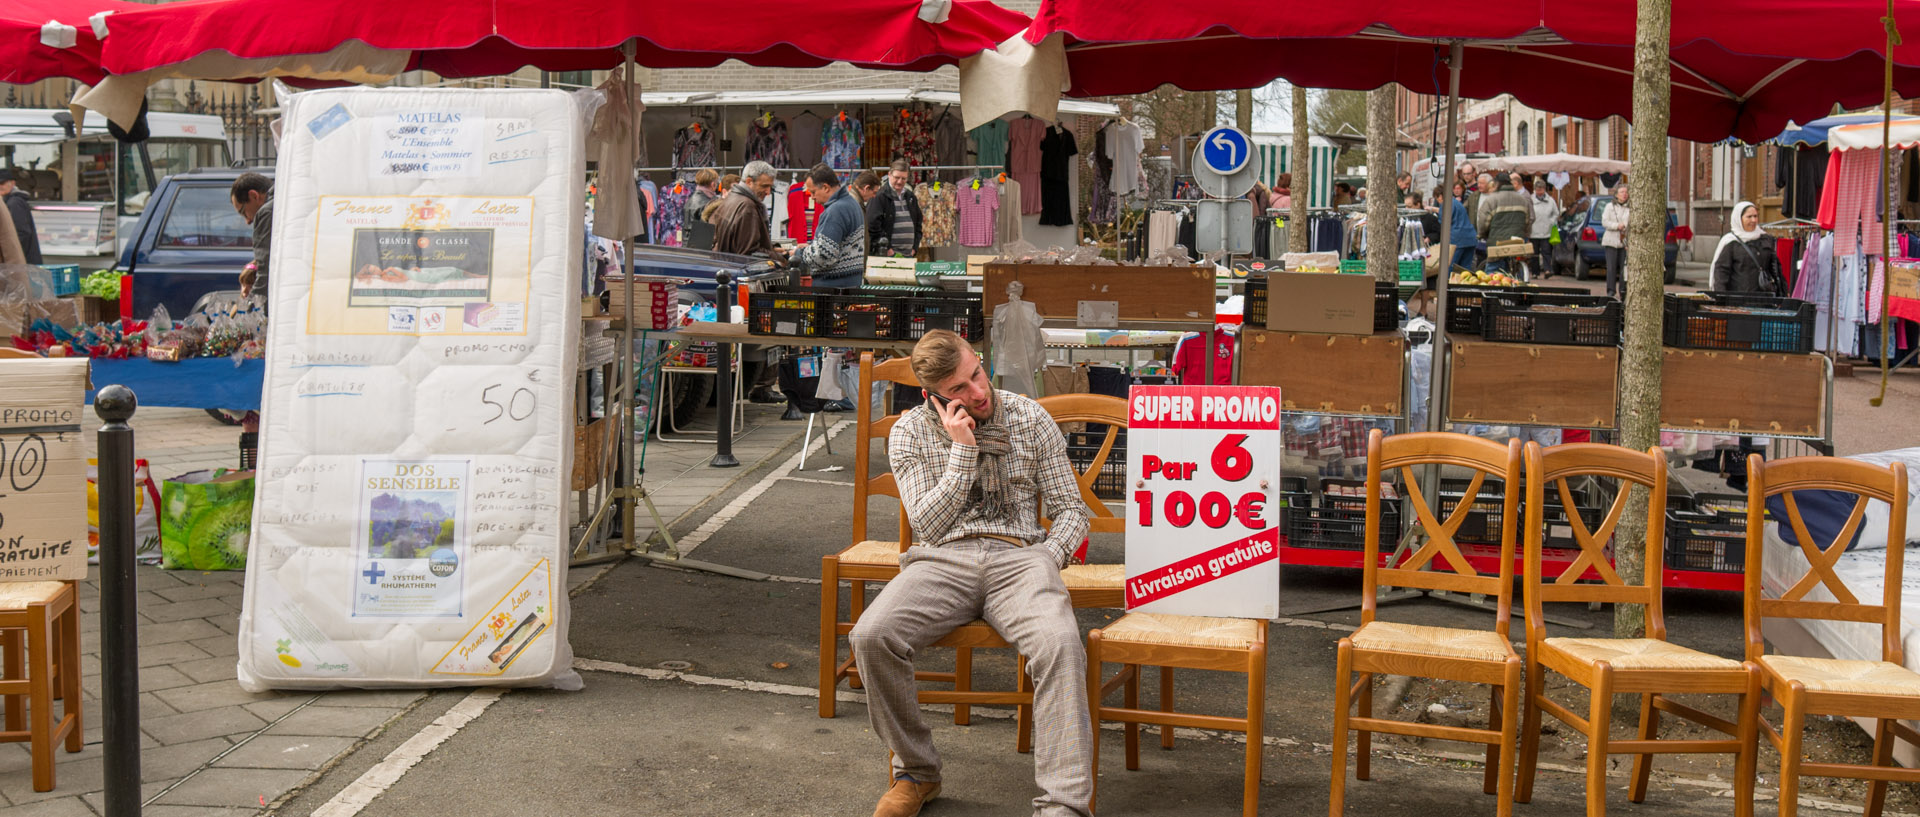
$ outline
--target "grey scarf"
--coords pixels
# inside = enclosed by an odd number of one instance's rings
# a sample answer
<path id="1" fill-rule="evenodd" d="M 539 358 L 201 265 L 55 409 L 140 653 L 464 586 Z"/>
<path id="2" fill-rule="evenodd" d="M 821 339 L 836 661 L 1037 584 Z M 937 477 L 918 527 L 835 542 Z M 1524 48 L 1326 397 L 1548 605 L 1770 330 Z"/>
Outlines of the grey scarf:
<path id="1" fill-rule="evenodd" d="M 977 424 L 974 433 L 979 458 L 975 488 L 981 499 L 983 513 L 991 519 L 1004 520 L 1011 518 L 1013 510 L 1006 472 L 1006 458 L 1012 450 L 1008 425 L 1004 421 L 984 424 Z"/>

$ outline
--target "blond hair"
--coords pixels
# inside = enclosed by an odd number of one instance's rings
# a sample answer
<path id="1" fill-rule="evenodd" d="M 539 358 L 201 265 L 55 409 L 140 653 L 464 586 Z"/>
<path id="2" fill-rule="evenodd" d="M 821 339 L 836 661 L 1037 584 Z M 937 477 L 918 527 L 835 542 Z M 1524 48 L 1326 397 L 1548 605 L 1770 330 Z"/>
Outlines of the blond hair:
<path id="1" fill-rule="evenodd" d="M 954 375 L 963 360 L 962 351 L 971 351 L 969 344 L 953 331 L 936 329 L 927 332 L 914 346 L 910 359 L 911 368 L 923 389 L 934 390 L 938 384 Z"/>

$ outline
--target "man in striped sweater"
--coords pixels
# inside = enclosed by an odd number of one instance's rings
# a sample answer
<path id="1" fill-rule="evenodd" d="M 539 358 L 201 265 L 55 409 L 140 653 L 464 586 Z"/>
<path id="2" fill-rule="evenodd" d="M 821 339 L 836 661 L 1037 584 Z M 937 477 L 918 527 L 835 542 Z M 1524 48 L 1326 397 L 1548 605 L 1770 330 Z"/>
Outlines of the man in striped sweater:
<path id="1" fill-rule="evenodd" d="M 813 240 L 795 253 L 790 262 L 793 267 L 811 275 L 813 286 L 838 287 L 857 287 L 863 284 L 867 244 L 863 209 L 834 170 L 824 165 L 818 165 L 809 172 L 814 199 L 822 208 Z"/>

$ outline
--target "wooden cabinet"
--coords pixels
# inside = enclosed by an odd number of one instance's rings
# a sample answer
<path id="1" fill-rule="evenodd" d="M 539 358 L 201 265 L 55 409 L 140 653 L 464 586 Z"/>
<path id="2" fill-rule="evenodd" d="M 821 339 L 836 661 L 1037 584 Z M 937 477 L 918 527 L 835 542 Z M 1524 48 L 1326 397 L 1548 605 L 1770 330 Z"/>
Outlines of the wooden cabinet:
<path id="1" fill-rule="evenodd" d="M 1665 348 L 1663 352 L 1662 402 L 1661 423 L 1663 428 L 1707 432 L 1825 437 L 1828 394 L 1826 364 L 1821 354 L 1781 354 Z"/>
<path id="2" fill-rule="evenodd" d="M 1383 333 L 1370 336 L 1281 332 L 1249 327 L 1241 333 L 1240 383 L 1244 385 L 1280 386 L 1285 410 L 1320 413 L 1399 416 L 1404 412 L 1403 385 L 1407 358 L 1405 340 L 1397 333 Z"/>
<path id="3" fill-rule="evenodd" d="M 1447 372 L 1450 382 L 1446 419 L 1456 423 L 1541 425 L 1571 428 L 1612 428 L 1616 426 L 1619 352 L 1616 347 L 1597 347 L 1473 342 L 1450 343 Z"/>

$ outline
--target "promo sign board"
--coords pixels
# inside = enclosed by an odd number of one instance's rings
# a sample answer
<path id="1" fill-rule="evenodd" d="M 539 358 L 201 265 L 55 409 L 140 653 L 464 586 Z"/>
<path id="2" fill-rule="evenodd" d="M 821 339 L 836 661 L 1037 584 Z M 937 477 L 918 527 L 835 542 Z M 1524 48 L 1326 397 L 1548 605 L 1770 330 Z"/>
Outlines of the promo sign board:
<path id="1" fill-rule="evenodd" d="M 87 474 L 81 434 L 81 422 L 89 368 L 86 359 L 39 359 L 0 361 L 0 582 L 84 579 L 87 573 Z"/>
<path id="2" fill-rule="evenodd" d="M 1278 491 L 1282 453 L 1281 389 L 1274 387 L 1227 386 L 1134 386 L 1129 397 L 1125 603 L 1128 610 L 1219 617 L 1271 618 L 1277 615 L 1279 580 L 1279 522 Z"/>

